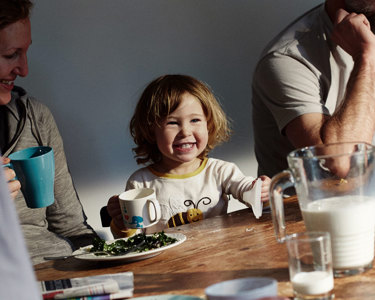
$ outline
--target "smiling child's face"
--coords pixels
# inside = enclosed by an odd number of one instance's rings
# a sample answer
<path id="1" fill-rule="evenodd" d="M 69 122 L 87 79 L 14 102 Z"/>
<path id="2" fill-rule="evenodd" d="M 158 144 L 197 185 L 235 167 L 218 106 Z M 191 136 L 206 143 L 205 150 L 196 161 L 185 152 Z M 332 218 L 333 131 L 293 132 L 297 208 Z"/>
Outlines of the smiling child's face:
<path id="1" fill-rule="evenodd" d="M 196 97 L 188 93 L 186 93 L 181 96 L 181 101 L 178 107 L 162 122 L 160 127 L 155 127 L 155 137 L 158 148 L 162 155 L 161 165 L 166 169 L 172 169 L 183 165 L 187 166 L 196 162 L 197 158 L 206 148 L 208 141 L 208 137 L 207 120 L 200 102 Z"/>

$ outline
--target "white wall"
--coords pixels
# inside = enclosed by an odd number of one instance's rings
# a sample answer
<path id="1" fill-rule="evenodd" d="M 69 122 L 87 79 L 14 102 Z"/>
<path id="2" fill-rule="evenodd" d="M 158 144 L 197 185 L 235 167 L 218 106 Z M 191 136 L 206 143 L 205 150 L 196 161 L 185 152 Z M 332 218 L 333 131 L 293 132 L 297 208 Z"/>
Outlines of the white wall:
<path id="1" fill-rule="evenodd" d="M 255 176 L 257 167 L 254 155 L 251 121 L 251 86 L 252 73 L 261 50 L 269 40 L 293 19 L 323 1 L 310 0 L 106 0 L 35 0 L 32 18 L 33 43 L 29 52 L 29 76 L 16 82 L 30 93 L 48 105 L 54 114 L 65 142 L 65 148 L 71 172 L 90 224 L 96 229 L 100 229 L 99 209 L 106 204 L 108 198 L 123 191 L 127 177 L 137 168 L 131 149 L 134 145 L 128 132 L 128 124 L 139 96 L 146 84 L 159 75 L 170 73 L 188 74 L 208 83 L 220 99 L 227 114 L 233 121 L 234 134 L 230 142 L 214 150 L 213 156 L 237 163 L 245 174 Z"/>

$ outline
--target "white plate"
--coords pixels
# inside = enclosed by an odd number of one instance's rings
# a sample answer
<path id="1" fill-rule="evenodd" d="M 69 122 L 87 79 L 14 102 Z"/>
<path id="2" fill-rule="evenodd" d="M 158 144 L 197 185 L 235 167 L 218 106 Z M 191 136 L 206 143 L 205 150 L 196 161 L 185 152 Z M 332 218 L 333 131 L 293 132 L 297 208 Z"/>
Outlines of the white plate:
<path id="1" fill-rule="evenodd" d="M 88 253 L 85 255 L 81 255 L 74 258 L 89 261 L 119 261 L 130 262 L 144 259 L 149 258 L 155 256 L 168 249 L 179 245 L 186 240 L 186 235 L 179 233 L 164 233 L 169 237 L 176 238 L 178 241 L 172 244 L 155 249 L 150 250 L 145 252 L 135 252 L 129 253 L 125 255 L 113 256 L 97 256 L 94 254 L 88 252 L 87 251 L 93 246 L 89 246 L 83 247 L 73 252 L 73 255 L 83 253 L 87 252 Z M 116 240 L 112 240 L 105 242 L 110 243 L 117 241 Z"/>

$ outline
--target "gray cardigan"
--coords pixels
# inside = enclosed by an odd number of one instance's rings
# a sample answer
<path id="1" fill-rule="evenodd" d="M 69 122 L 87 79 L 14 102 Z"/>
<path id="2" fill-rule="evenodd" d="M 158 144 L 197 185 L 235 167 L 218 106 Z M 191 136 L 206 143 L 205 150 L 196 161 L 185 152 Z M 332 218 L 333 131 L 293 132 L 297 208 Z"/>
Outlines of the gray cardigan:
<path id="1" fill-rule="evenodd" d="M 15 200 L 16 208 L 26 242 L 33 264 L 42 263 L 45 256 L 70 254 L 74 249 L 91 243 L 96 234 L 86 221 L 86 217 L 75 189 L 69 172 L 63 147 L 63 142 L 51 112 L 46 106 L 27 95 L 23 88 L 15 87 L 12 93 L 12 100 L 7 105 L 8 110 L 9 147 L 3 155 L 7 156 L 11 153 L 26 148 L 41 145 L 53 147 L 55 157 L 55 203 L 46 208 L 31 209 L 27 207 L 21 191 Z"/>

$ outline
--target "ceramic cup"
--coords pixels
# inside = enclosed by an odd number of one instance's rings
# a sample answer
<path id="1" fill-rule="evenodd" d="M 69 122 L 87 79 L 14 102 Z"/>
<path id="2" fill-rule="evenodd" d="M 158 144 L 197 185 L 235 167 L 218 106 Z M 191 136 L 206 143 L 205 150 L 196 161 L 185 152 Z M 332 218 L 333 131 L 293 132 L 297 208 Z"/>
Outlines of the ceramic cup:
<path id="1" fill-rule="evenodd" d="M 55 170 L 54 153 L 52 147 L 39 146 L 41 147 L 33 147 L 24 149 L 13 153 L 9 155 L 11 162 L 4 166 L 12 168 L 15 172 L 17 177 L 21 184 L 21 190 L 24 196 L 26 203 L 29 208 L 39 208 L 46 207 L 54 203 L 54 180 Z"/>
<path id="2" fill-rule="evenodd" d="M 260 277 L 249 277 L 247 278 L 243 278 L 225 281 L 214 284 L 210 286 L 205 289 L 205 293 L 208 300 L 253 300 L 266 297 L 273 297 L 277 296 L 277 282 L 274 278 Z"/>
<path id="3" fill-rule="evenodd" d="M 148 188 L 140 188 L 129 190 L 124 192 L 119 195 L 119 201 L 124 222 L 125 226 L 128 228 L 144 228 L 149 227 L 155 225 L 159 221 L 161 216 L 161 212 L 160 205 L 156 198 L 154 189 Z"/>

